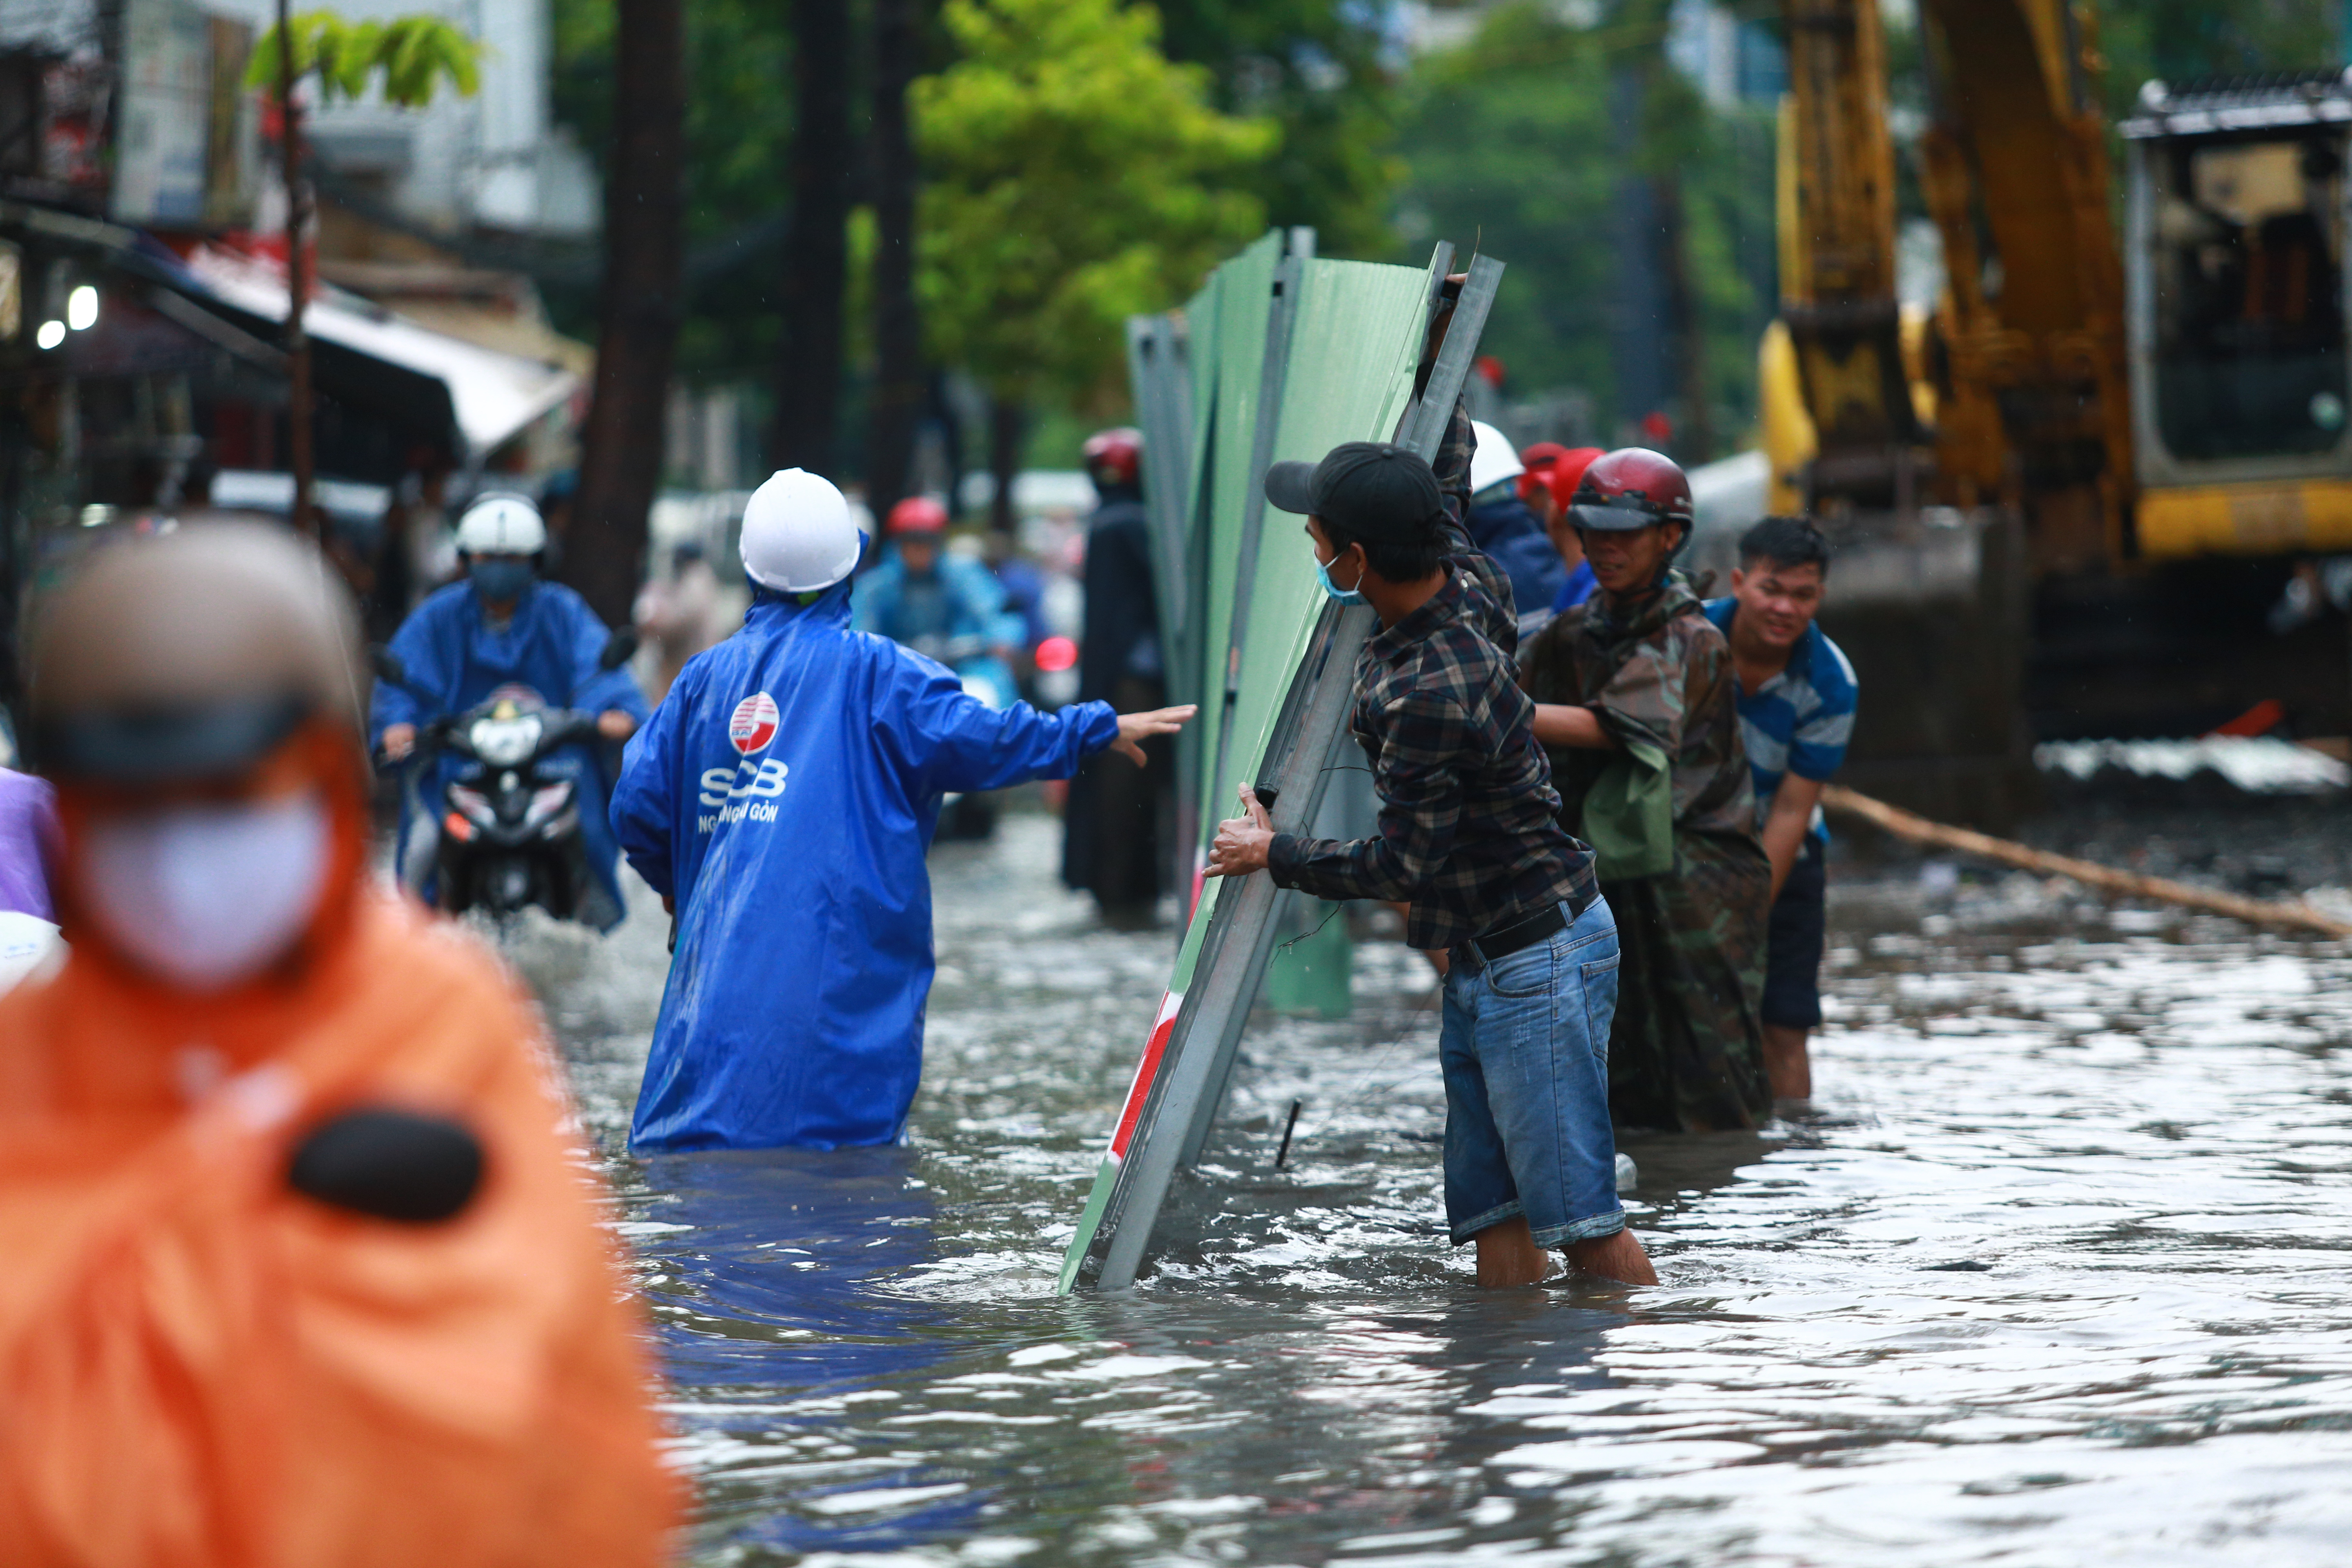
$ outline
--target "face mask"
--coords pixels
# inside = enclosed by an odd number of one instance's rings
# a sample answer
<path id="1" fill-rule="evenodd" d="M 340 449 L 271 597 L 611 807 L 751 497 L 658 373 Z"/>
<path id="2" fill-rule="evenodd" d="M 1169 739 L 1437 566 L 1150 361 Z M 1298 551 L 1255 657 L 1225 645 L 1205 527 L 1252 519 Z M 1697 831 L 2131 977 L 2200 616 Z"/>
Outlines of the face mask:
<path id="1" fill-rule="evenodd" d="M 320 901 L 331 847 L 331 812 L 321 797 L 310 795 L 252 804 L 194 805 L 101 819 L 86 835 L 80 888 L 94 921 L 115 946 L 153 973 L 189 991 L 218 991 L 255 976 L 281 957 L 307 928 Z"/>
<path id="2" fill-rule="evenodd" d="M 1328 564 L 1318 562 L 1317 569 L 1319 583 L 1323 590 L 1331 600 L 1345 606 L 1366 603 L 1360 588 L 1343 590 L 1335 584 L 1329 575 Z"/>
<path id="3" fill-rule="evenodd" d="M 472 561 L 468 568 L 469 578 L 482 598 L 488 602 L 503 603 L 518 598 L 535 580 L 535 571 L 528 560 L 489 560 Z"/>

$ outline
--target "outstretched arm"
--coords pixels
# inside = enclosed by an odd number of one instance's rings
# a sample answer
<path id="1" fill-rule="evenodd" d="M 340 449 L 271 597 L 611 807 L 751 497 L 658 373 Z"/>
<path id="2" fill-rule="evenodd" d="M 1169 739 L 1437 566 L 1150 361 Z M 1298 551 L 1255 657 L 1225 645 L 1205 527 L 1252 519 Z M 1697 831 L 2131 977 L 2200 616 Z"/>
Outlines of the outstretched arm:
<path id="1" fill-rule="evenodd" d="M 1188 707 L 1118 716 L 1105 701 L 1076 704 L 1048 715 L 1023 702 L 998 710 L 966 693 L 955 677 L 926 660 L 900 654 L 880 675 L 887 688 L 875 695 L 877 737 L 906 775 L 926 793 L 976 792 L 1002 788 L 1032 779 L 1072 776 L 1083 757 L 1111 748 L 1141 765 L 1141 741 L 1174 731 L 1195 711 Z"/>
<path id="2" fill-rule="evenodd" d="M 1223 824 L 1212 851 L 1211 874 L 1233 876 L 1265 868 L 1279 884 L 1336 900 L 1360 898 L 1407 902 L 1417 898 L 1451 853 L 1461 814 L 1460 763 L 1471 749 L 1469 720 L 1452 697 L 1416 691 L 1396 700 L 1386 712 L 1388 736 L 1375 784 L 1382 803 L 1377 837 L 1350 843 L 1274 833 L 1253 793 L 1244 786 L 1244 816 Z"/>

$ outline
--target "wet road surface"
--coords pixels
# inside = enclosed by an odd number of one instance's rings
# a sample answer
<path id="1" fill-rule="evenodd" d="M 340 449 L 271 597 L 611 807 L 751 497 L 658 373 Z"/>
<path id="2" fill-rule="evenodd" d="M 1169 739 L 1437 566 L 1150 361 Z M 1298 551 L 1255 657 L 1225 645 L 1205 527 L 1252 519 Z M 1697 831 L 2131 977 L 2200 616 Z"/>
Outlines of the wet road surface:
<path id="1" fill-rule="evenodd" d="M 607 1153 L 670 1375 L 677 1455 L 702 1489 L 696 1563 L 1091 1563 L 1494 1561 L 1588 1564 L 2337 1563 L 2352 1543 L 2352 963 L 2341 949 L 2256 935 L 2229 923 L 2084 905 L 2023 878 L 1957 889 L 1937 874 L 1843 884 L 1832 903 L 1830 1025 L 1816 1043 L 1816 1101 L 1761 1135 L 1629 1141 L 1643 1173 L 1629 1204 L 1664 1282 L 1646 1291 L 1582 1282 L 1482 1294 L 1441 1231 L 1433 983 L 1412 954 L 1360 945 L 1352 1020 L 1262 1024 L 1226 1126 L 1175 1225 L 1184 1243 L 1129 1297 L 1055 1299 L 1054 1271 L 1166 976 L 1171 937 L 1105 931 L 1054 879 L 1057 824 L 1013 815 L 992 844 L 935 852 L 940 963 L 925 1087 L 906 1150 L 629 1158 L 620 1152 L 665 960 L 658 912 L 604 942 L 539 928 L 512 949 L 549 1004 L 589 1127 Z M 1272 1169 L 1290 1100 L 1305 1100 L 1289 1170 Z"/>

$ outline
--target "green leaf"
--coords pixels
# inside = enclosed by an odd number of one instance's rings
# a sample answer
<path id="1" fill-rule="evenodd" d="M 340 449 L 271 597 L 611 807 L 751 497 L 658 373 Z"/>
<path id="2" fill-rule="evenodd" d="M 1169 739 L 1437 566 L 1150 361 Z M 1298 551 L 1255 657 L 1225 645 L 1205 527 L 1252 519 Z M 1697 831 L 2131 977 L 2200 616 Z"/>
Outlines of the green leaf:
<path id="1" fill-rule="evenodd" d="M 377 70 L 383 71 L 385 100 L 403 107 L 422 108 L 430 102 L 440 81 L 446 79 L 465 97 L 478 91 L 480 43 L 441 17 L 426 15 L 350 23 L 330 10 L 317 10 L 289 18 L 296 76 L 316 72 L 322 100 L 363 99 Z M 279 32 L 273 26 L 261 31 L 245 75 L 246 85 L 274 90 L 278 83 Z"/>
<path id="2" fill-rule="evenodd" d="M 1272 153 L 1278 135 L 1271 121 L 1224 116 L 1210 106 L 1204 72 L 1170 62 L 1160 50 L 1158 14 L 1108 0 L 946 0 L 940 21 L 962 57 L 946 70 L 915 83 L 909 102 L 929 178 L 922 193 L 918 283 L 935 357 L 968 367 L 1001 396 L 1093 402 L 1110 395 L 1123 360 L 1123 318 L 1185 297 L 1219 258 L 1263 226 L 1263 205 L 1235 184 Z"/>

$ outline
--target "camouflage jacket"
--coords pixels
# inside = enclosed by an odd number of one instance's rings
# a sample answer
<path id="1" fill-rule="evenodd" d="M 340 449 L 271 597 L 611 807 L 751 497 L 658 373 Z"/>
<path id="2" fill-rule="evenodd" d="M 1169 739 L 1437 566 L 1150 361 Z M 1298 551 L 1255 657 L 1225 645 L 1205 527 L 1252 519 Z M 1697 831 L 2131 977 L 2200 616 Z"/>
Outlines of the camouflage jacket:
<path id="1" fill-rule="evenodd" d="M 1753 788 L 1738 724 L 1736 680 L 1727 640 L 1709 620 L 1686 582 L 1677 572 L 1658 593 L 1622 608 L 1604 591 L 1547 624 L 1520 651 L 1521 686 L 1536 702 L 1587 706 L 1622 746 L 1645 744 L 1663 752 L 1670 773 L 1673 829 L 1677 839 L 1689 833 L 1753 841 L 1757 833 Z M 1580 821 L 1585 796 L 1619 753 L 1590 748 L 1548 748 L 1570 831 Z"/>

